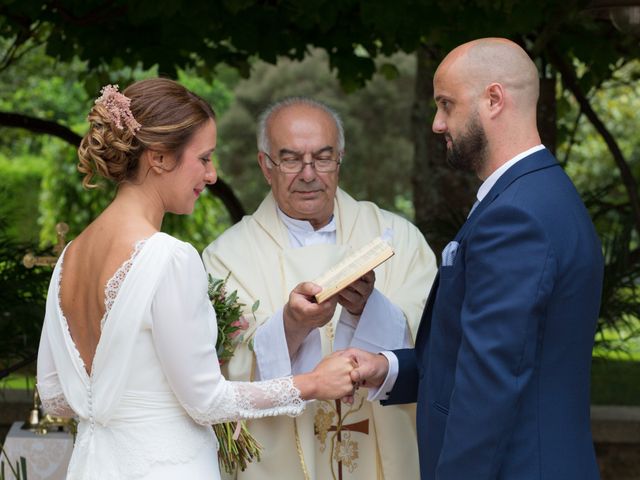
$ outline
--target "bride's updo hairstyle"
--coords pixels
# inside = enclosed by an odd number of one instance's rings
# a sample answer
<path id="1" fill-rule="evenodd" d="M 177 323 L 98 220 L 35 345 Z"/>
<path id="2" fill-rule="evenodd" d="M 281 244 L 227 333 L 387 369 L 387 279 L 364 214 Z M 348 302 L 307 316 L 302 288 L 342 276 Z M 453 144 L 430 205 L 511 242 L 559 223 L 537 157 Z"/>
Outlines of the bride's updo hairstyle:
<path id="1" fill-rule="evenodd" d="M 179 161 L 183 149 L 196 131 L 210 119 L 215 119 L 215 113 L 207 102 L 178 83 L 168 79 L 154 78 L 139 81 L 132 84 L 120 93 L 117 85 L 108 85 L 101 90 L 102 94 L 96 101 L 88 116 L 90 126 L 79 147 L 78 152 L 79 159 L 78 170 L 84 174 L 83 183 L 84 188 L 92 188 L 98 186 L 90 182 L 95 174 L 119 184 L 131 180 L 136 176 L 141 155 L 147 149 L 175 154 Z"/>

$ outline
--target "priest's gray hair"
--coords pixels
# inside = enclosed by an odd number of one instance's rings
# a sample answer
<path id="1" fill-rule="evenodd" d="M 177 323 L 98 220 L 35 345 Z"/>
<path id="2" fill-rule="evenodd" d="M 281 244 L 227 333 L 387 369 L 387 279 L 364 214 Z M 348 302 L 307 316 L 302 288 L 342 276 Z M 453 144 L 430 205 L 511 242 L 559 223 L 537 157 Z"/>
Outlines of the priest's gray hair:
<path id="1" fill-rule="evenodd" d="M 334 121 L 338 134 L 337 148 L 339 152 L 344 151 L 345 141 L 343 124 L 339 114 L 333 109 L 327 105 L 321 102 L 308 97 L 300 96 L 291 96 L 277 101 L 268 106 L 260 115 L 258 119 L 257 138 L 257 146 L 260 151 L 270 153 L 270 145 L 269 138 L 267 134 L 267 126 L 269 121 L 274 114 L 285 108 L 296 105 L 307 105 L 321 110 L 328 114 Z"/>

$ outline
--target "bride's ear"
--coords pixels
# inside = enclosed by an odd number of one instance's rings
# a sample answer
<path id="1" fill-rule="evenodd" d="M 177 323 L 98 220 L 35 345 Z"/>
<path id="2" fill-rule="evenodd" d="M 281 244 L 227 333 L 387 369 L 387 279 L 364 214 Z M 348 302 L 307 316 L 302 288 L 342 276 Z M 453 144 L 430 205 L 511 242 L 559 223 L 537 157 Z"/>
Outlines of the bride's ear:
<path id="1" fill-rule="evenodd" d="M 160 174 L 170 169 L 166 166 L 166 162 L 167 156 L 163 153 L 158 151 L 147 149 L 143 154 L 144 159 L 148 164 L 149 168 L 153 170 L 155 173 Z"/>

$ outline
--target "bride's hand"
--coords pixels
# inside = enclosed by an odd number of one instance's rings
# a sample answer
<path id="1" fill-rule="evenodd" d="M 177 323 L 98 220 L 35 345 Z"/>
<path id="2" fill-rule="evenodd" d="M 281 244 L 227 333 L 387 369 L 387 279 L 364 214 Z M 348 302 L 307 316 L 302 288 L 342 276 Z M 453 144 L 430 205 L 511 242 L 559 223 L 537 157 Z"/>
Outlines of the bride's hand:
<path id="1" fill-rule="evenodd" d="M 351 357 L 333 353 L 322 360 L 311 373 L 294 376 L 294 382 L 301 393 L 301 397 L 305 400 L 314 399 L 323 400 L 327 400 L 352 397 L 355 390 L 355 386 L 351 378 L 351 372 L 356 366 Z"/>

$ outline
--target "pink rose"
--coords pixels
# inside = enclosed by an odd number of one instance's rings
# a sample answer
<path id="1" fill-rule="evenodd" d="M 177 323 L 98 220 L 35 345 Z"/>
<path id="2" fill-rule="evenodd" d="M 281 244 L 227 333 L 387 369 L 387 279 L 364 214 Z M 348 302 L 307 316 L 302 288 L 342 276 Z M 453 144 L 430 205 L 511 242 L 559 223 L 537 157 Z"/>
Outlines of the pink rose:
<path id="1" fill-rule="evenodd" d="M 231 326 L 236 327 L 240 330 L 247 330 L 249 326 L 249 322 L 246 320 L 244 316 L 242 316 L 237 320 L 235 321 L 230 324 Z"/>

